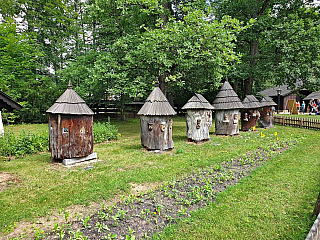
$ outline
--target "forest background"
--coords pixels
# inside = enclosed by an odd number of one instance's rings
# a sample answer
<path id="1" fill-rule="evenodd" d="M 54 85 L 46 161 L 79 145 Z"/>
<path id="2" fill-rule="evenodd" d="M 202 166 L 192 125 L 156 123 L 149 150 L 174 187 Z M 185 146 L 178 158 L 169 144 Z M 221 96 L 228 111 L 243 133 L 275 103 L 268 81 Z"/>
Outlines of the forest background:
<path id="1" fill-rule="evenodd" d="M 89 106 L 99 104 L 112 96 L 122 109 L 129 100 L 144 100 L 154 86 L 155 81 L 159 81 L 161 89 L 174 104 L 181 107 L 194 92 L 202 93 L 211 103 L 223 79 L 227 77 L 241 98 L 248 94 L 256 93 L 266 88 L 280 85 L 286 83 L 294 89 L 297 82 L 303 83 L 303 87 L 312 91 L 319 90 L 320 70 L 320 23 L 319 6 L 312 1 L 294 0 L 238 0 L 232 1 L 218 0 L 44 0 L 1 0 L 0 5 L 0 89 L 22 104 L 24 109 L 16 113 L 19 122 L 46 122 L 45 112 L 62 93 L 71 79 L 76 90 Z"/>

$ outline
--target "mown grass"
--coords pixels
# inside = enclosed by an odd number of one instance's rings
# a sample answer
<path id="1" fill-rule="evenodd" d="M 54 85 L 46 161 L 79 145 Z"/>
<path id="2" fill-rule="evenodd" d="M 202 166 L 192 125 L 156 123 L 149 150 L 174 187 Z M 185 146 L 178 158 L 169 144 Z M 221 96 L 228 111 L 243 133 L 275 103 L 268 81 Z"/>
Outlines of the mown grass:
<path id="1" fill-rule="evenodd" d="M 102 199 L 109 199 L 121 192 L 129 192 L 131 188 L 131 183 L 141 184 L 167 181 L 197 169 L 239 156 L 250 150 L 267 145 L 278 137 L 282 141 L 293 139 L 299 142 L 297 146 L 286 154 L 288 159 L 281 160 L 277 158 L 261 170 L 256 171 L 252 177 L 248 178 L 241 184 L 228 190 L 225 194 L 221 194 L 218 201 L 221 205 L 220 215 L 216 214 L 217 218 L 211 219 L 204 228 L 207 232 L 203 236 L 211 237 L 210 224 L 219 221 L 222 227 L 230 219 L 230 230 L 246 227 L 246 231 L 254 231 L 256 223 L 242 223 L 242 214 L 238 220 L 236 209 L 249 207 L 248 200 L 251 191 L 262 197 L 266 190 L 262 186 L 270 185 L 270 192 L 277 188 L 280 196 L 279 201 L 287 205 L 293 201 L 292 197 L 286 199 L 286 193 L 297 194 L 296 187 L 298 179 L 294 180 L 296 175 L 306 176 L 311 181 L 302 180 L 299 190 L 301 194 L 301 201 L 308 199 L 307 203 L 298 205 L 296 212 L 305 218 L 309 217 L 308 213 L 311 212 L 312 199 L 316 197 L 316 192 L 320 185 L 314 183 L 319 180 L 319 158 L 314 159 L 314 166 L 305 173 L 305 168 L 298 169 L 293 161 L 295 152 L 309 144 L 309 138 L 314 142 L 319 141 L 319 135 L 312 131 L 277 126 L 271 129 L 245 133 L 237 137 L 223 137 L 211 135 L 213 140 L 202 145 L 187 144 L 186 139 L 185 118 L 175 118 L 173 128 L 173 139 L 175 143 L 175 150 L 170 153 L 160 155 L 145 151 L 140 144 L 140 128 L 138 119 L 129 120 L 125 122 L 113 122 L 119 127 L 120 141 L 109 142 L 95 146 L 95 150 L 102 161 L 95 164 L 93 170 L 84 170 L 83 166 L 68 168 L 50 164 L 50 153 L 45 153 L 14 159 L 13 161 L 0 163 L 0 171 L 16 174 L 23 182 L 0 193 L 0 228 L 4 231 L 20 220 L 31 220 L 38 216 L 43 216 L 47 214 L 53 209 L 62 209 L 75 204 L 88 204 L 93 201 L 98 202 Z M 170 230 L 166 237 L 171 238 L 176 234 L 185 240 L 182 234 L 186 234 L 187 238 L 196 239 L 192 231 L 187 234 L 188 227 L 181 227 L 187 230 Z M 291 171 L 281 177 L 271 178 L 284 161 L 289 163 Z M 267 212 L 268 208 L 263 200 L 257 197 L 250 200 L 252 207 L 263 208 Z M 198 219 L 207 220 L 206 213 L 200 213 L 190 221 L 190 225 Z M 314 155 L 320 149 L 314 144 Z M 237 203 L 237 208 L 230 208 L 232 203 Z M 281 219 L 283 215 L 276 216 L 278 212 L 273 212 L 274 216 Z M 288 181 L 288 185 L 281 185 L 284 180 Z M 260 131 L 264 132 L 265 138 L 260 136 Z M 305 233 L 307 224 L 302 226 Z M 239 194 L 231 198 L 229 194 Z M 213 205 L 213 213 L 218 206 Z M 214 132 L 213 126 L 210 133 Z M 265 175 L 258 175 L 265 172 Z M 273 134 L 277 132 L 277 137 Z"/>

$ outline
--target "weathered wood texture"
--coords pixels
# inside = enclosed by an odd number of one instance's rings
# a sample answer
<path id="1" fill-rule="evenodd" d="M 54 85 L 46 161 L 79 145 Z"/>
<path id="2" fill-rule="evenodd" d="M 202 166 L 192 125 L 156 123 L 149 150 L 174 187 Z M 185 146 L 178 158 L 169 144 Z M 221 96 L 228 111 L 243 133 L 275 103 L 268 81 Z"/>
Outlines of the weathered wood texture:
<path id="1" fill-rule="evenodd" d="M 260 119 L 259 117 L 258 123 L 259 127 L 266 128 L 272 128 L 273 126 L 273 116 L 274 114 L 273 107 L 269 106 L 267 106 L 259 109 L 260 115 Z"/>
<path id="2" fill-rule="evenodd" d="M 53 114 L 49 114 L 49 145 L 51 153 L 51 158 L 58 160 L 80 157 L 84 157 L 90 155 L 93 151 L 93 116 L 81 116 L 73 115 Z"/>
<path id="3" fill-rule="evenodd" d="M 240 111 L 237 109 L 232 109 L 228 110 L 216 111 L 215 125 L 216 131 L 215 133 L 218 135 L 235 135 L 239 134 L 239 121 Z"/>
<path id="4" fill-rule="evenodd" d="M 174 148 L 174 144 L 172 138 L 172 118 L 168 116 L 140 116 L 141 130 L 141 143 L 146 149 L 151 150 L 165 150 Z"/>
<path id="5" fill-rule="evenodd" d="M 210 138 L 209 134 L 209 130 L 212 125 L 212 111 L 210 110 L 188 110 L 186 116 L 187 137 L 190 140 L 198 142 L 204 140 L 209 140 Z"/>
<path id="6" fill-rule="evenodd" d="M 251 129 L 257 125 L 257 120 L 259 119 L 260 115 L 259 111 L 256 109 L 242 109 L 241 112 L 241 130 L 244 131 L 253 130 Z"/>

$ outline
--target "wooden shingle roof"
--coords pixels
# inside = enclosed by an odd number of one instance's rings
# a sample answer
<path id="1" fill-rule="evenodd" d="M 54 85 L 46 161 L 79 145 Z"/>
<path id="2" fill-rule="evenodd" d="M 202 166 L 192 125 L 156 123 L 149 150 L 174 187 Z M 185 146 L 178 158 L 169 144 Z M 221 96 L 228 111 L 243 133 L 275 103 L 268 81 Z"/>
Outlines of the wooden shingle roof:
<path id="1" fill-rule="evenodd" d="M 233 89 L 228 81 L 225 81 L 219 92 L 216 97 L 216 98 L 213 102 L 212 106 L 213 106 L 215 110 L 220 110 L 235 109 L 239 109 L 243 108 L 243 105 L 240 100 L 238 96 Z"/>
<path id="2" fill-rule="evenodd" d="M 205 109 L 212 110 L 214 109 L 212 105 L 200 94 L 195 93 L 195 95 L 189 99 L 187 103 L 182 107 L 183 110 L 188 109 Z"/>
<path id="3" fill-rule="evenodd" d="M 94 115 L 93 111 L 87 106 L 85 102 L 72 88 L 71 82 L 69 82 L 68 88 L 56 101 L 46 112 L 48 113 L 57 114 L 61 114 L 80 115 Z"/>
<path id="4" fill-rule="evenodd" d="M 318 92 L 314 92 L 305 97 L 303 100 L 309 100 L 316 99 L 320 99 L 320 91 L 316 91 Z"/>
<path id="5" fill-rule="evenodd" d="M 0 111 L 3 108 L 10 110 L 10 111 L 15 110 L 21 110 L 23 108 L 20 104 L 15 101 L 9 96 L 3 92 L 1 90 L 0 93 Z"/>
<path id="6" fill-rule="evenodd" d="M 264 96 L 260 101 L 260 107 L 273 106 L 277 106 L 277 105 L 270 97 L 266 96 Z"/>
<path id="7" fill-rule="evenodd" d="M 245 109 L 255 109 L 260 107 L 260 103 L 257 98 L 252 95 L 247 95 L 243 101 L 242 102 L 243 105 Z"/>
<path id="8" fill-rule="evenodd" d="M 146 100 L 144 104 L 138 113 L 138 115 L 160 116 L 175 115 L 176 115 L 176 113 L 159 87 L 155 87 L 154 89 Z"/>

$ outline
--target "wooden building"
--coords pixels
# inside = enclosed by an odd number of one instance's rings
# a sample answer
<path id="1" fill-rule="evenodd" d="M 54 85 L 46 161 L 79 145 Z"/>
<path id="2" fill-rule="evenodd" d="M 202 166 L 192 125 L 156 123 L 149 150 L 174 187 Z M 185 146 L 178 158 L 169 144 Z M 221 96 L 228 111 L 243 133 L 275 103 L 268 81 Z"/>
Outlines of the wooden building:
<path id="1" fill-rule="evenodd" d="M 286 85 L 277 86 L 272 88 L 267 89 L 260 92 L 259 91 L 259 95 L 264 96 L 270 97 L 277 105 L 277 109 L 282 110 L 289 110 L 289 107 L 288 100 L 294 100 L 298 102 L 302 103 L 303 99 L 301 96 L 306 96 L 312 92 L 307 89 L 303 88 L 303 81 L 297 81 L 294 87 L 294 89 L 290 88 L 290 86 Z M 278 94 L 280 88 L 280 97 Z"/>
<path id="2" fill-rule="evenodd" d="M 10 111 L 17 110 L 21 110 L 22 108 L 22 106 L 6 94 L 4 92 L 0 91 L 0 135 L 1 137 L 4 133 L 4 129 L 2 119 L 1 111 L 4 109 L 6 109 Z"/>
<path id="3" fill-rule="evenodd" d="M 212 105 L 215 110 L 215 126 L 217 135 L 235 135 L 239 134 L 239 127 L 240 109 L 244 108 L 238 96 L 233 89 L 228 81 L 225 82 L 218 93 Z"/>
<path id="4" fill-rule="evenodd" d="M 186 118 L 187 136 L 188 141 L 193 141 L 197 142 L 206 140 L 210 140 L 209 130 L 212 125 L 212 114 L 213 106 L 200 94 L 196 93 L 182 108 L 182 110 L 187 110 Z"/>
<path id="5" fill-rule="evenodd" d="M 64 165 L 68 165 L 88 160 L 96 159 L 97 155 L 93 151 L 93 114 L 94 114 L 84 101 L 72 88 L 71 82 L 69 82 L 68 88 L 47 111 L 49 123 L 49 146 L 51 153 L 51 160 L 63 160 Z"/>
<path id="6" fill-rule="evenodd" d="M 274 106 L 278 106 L 277 105 L 270 97 L 264 96 L 260 101 L 260 106 L 259 110 L 260 114 L 260 117 L 258 121 L 259 123 L 259 127 L 266 128 L 272 128 L 273 126 L 274 107 Z"/>
<path id="7" fill-rule="evenodd" d="M 162 92 L 159 87 L 155 87 L 152 92 L 146 100 L 144 104 L 138 113 L 138 115 L 141 115 L 140 119 L 141 127 L 141 143 L 146 149 L 151 150 L 165 150 L 174 148 L 174 144 L 172 138 L 172 116 L 177 114 L 172 107 L 165 96 Z"/>
<path id="8" fill-rule="evenodd" d="M 257 98 L 252 95 L 247 95 L 243 101 L 242 100 L 243 108 L 242 110 L 241 108 L 241 130 L 244 131 L 253 130 L 251 129 L 257 125 L 257 120 L 259 119 L 260 115 L 259 111 L 260 105 L 260 104 Z"/>

